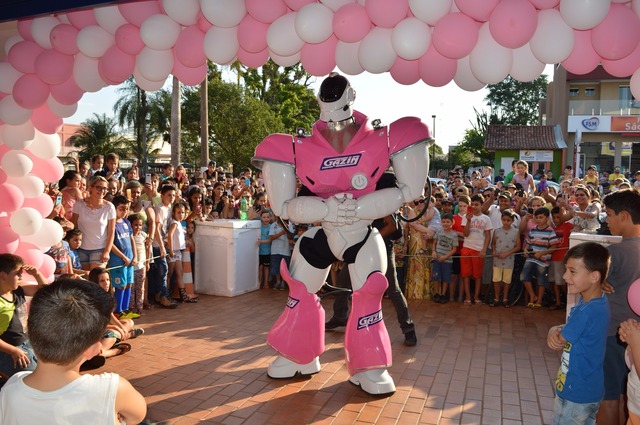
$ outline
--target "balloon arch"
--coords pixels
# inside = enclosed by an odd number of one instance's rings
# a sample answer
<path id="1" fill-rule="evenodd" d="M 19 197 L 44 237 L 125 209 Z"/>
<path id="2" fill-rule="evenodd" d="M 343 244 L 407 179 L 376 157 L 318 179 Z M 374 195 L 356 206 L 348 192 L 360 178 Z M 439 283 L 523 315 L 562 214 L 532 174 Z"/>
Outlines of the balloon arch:
<path id="1" fill-rule="evenodd" d="M 57 181 L 63 174 L 63 165 L 57 158 L 60 146 L 57 134 L 63 118 L 73 115 L 83 94 L 123 82 L 132 74 L 140 87 L 149 91 L 160 89 L 170 73 L 187 85 L 197 85 L 206 77 L 207 59 L 222 65 L 238 60 L 249 67 L 259 67 L 270 58 L 282 67 L 301 62 L 308 72 L 321 77 L 337 67 L 345 74 L 389 72 L 398 83 L 411 84 L 421 81 L 436 88 L 452 81 L 469 92 L 503 80 L 508 74 L 520 81 L 531 81 L 540 75 L 546 64 L 562 64 L 570 73 L 586 74 L 600 64 L 615 77 L 631 77 L 631 91 L 640 99 L 640 0 L 210 0 L 156 0 L 125 3 L 18 21 L 18 34 L 8 39 L 4 47 L 5 58 L 0 68 L 0 252 L 16 253 L 40 269 L 51 280 L 55 264 L 43 252 L 62 238 L 61 226 L 46 217 L 54 206 L 50 197 L 44 193 L 44 181 Z"/>

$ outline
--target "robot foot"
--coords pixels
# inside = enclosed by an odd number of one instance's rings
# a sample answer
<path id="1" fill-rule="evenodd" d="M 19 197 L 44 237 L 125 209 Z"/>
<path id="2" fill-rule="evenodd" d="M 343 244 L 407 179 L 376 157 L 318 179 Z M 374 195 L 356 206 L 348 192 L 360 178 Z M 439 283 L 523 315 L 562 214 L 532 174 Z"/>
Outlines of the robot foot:
<path id="1" fill-rule="evenodd" d="M 309 363 L 305 364 L 298 364 L 279 355 L 276 359 L 269 364 L 267 373 L 269 377 L 279 379 L 292 378 L 299 374 L 302 375 L 311 375 L 319 372 L 321 368 L 320 365 L 319 358 L 317 357 Z"/>
<path id="2" fill-rule="evenodd" d="M 350 383 L 361 386 L 362 390 L 372 395 L 381 395 L 394 393 L 397 390 L 393 381 L 386 369 L 376 369 L 362 372 L 352 375 L 349 379 Z"/>

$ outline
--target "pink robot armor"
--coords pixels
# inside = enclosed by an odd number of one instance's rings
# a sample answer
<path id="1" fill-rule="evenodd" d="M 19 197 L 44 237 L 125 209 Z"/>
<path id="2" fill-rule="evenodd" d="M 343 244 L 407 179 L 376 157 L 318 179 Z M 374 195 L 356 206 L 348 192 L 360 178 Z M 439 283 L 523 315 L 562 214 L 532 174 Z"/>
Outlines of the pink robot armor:
<path id="1" fill-rule="evenodd" d="M 391 155 L 395 154 L 409 147 L 426 140 L 431 140 L 432 138 L 429 128 L 417 117 L 403 117 L 390 124 L 389 131 L 389 151 Z"/>

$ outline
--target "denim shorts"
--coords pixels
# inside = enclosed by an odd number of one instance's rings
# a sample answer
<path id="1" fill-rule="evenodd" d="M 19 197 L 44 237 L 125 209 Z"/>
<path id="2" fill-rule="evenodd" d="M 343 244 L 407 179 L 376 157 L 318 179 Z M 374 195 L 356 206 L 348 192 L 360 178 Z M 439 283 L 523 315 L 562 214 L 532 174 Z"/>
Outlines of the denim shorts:
<path id="1" fill-rule="evenodd" d="M 556 395 L 554 405 L 554 415 L 552 425 L 596 425 L 596 415 L 601 403 L 600 401 L 591 403 L 575 403 L 561 398 Z"/>
<path id="2" fill-rule="evenodd" d="M 275 276 L 280 275 L 280 267 L 282 259 L 284 259 L 288 268 L 290 261 L 290 257 L 279 254 L 272 254 L 270 257 L 269 263 L 270 269 L 270 274 L 271 276 Z"/>
<path id="3" fill-rule="evenodd" d="M 37 359 L 29 341 L 28 340 L 23 343 L 17 346 L 19 348 L 26 353 L 29 360 L 29 364 L 26 367 L 14 366 L 13 358 L 10 355 L 0 351 L 0 372 L 1 372 L 10 377 L 11 376 L 18 372 L 25 371 L 31 371 L 35 370 L 37 363 Z"/>
<path id="4" fill-rule="evenodd" d="M 548 271 L 548 266 L 542 266 L 531 261 L 526 261 L 520 275 L 520 282 L 531 282 L 535 279 L 538 285 L 540 285 L 546 288 L 549 288 Z"/>
<path id="5" fill-rule="evenodd" d="M 432 281 L 437 282 L 450 283 L 451 281 L 452 270 L 453 262 L 445 262 L 433 261 L 432 274 Z"/>
<path id="6" fill-rule="evenodd" d="M 86 265 L 94 263 L 103 263 L 102 258 L 102 254 L 103 250 L 101 249 L 88 250 L 79 248 L 77 250 L 78 257 L 82 265 Z"/>

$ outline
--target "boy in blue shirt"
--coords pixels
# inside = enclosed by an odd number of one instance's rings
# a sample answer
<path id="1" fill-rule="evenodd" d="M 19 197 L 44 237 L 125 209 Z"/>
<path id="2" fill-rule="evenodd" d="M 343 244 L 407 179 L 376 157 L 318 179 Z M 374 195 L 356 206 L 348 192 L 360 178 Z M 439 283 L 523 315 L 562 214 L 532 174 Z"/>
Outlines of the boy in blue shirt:
<path id="1" fill-rule="evenodd" d="M 270 263 L 271 249 L 271 245 L 272 241 L 270 235 L 270 230 L 272 221 L 272 217 L 269 210 L 262 210 L 260 214 L 261 225 L 260 236 L 257 242 L 259 246 L 259 276 L 260 288 L 268 288 L 269 286 Z M 274 290 L 280 289 L 274 286 Z"/>
<path id="2" fill-rule="evenodd" d="M 134 267 L 137 263 L 137 257 L 131 225 L 127 219 L 130 203 L 129 199 L 121 195 L 116 195 L 112 201 L 116 211 L 116 215 L 115 236 L 108 264 L 110 270 L 112 286 L 114 287 L 115 291 L 114 295 L 116 303 L 114 314 L 120 318 L 136 319 L 139 315 L 129 311 L 129 307 L 131 288 L 134 282 Z"/>
<path id="3" fill-rule="evenodd" d="M 579 302 L 572 308 L 566 324 L 553 327 L 549 330 L 547 341 L 549 347 L 555 350 L 562 350 L 561 364 L 555 381 L 556 397 L 554 407 L 554 425 L 573 424 L 595 424 L 597 413 L 604 395 L 604 374 L 603 367 L 608 328 L 610 320 L 610 310 L 608 301 L 601 287 L 607 275 L 610 257 L 607 249 L 597 243 L 587 242 L 571 248 L 563 259 L 566 269 L 564 276 L 570 293 L 580 293 Z"/>

